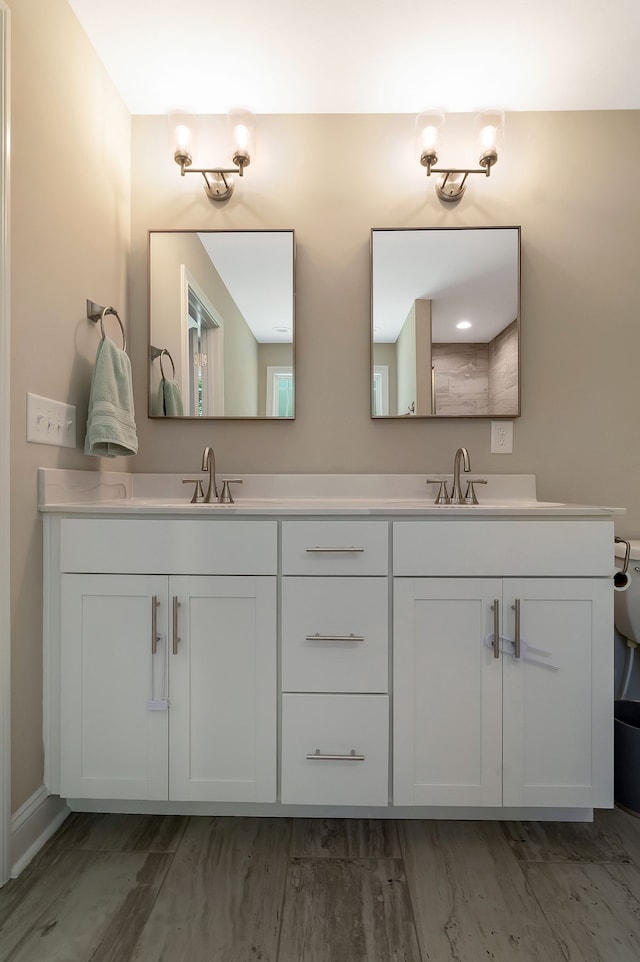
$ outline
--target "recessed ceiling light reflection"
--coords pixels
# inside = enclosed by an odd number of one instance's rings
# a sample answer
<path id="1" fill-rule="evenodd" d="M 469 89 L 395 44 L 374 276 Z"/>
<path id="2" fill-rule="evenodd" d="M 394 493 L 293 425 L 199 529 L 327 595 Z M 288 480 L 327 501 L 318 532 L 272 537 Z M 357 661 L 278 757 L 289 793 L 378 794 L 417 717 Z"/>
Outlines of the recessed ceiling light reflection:
<path id="1" fill-rule="evenodd" d="M 468 329 L 472 326 L 471 322 L 464 320 L 457 323 L 456 327 L 463 330 Z"/>

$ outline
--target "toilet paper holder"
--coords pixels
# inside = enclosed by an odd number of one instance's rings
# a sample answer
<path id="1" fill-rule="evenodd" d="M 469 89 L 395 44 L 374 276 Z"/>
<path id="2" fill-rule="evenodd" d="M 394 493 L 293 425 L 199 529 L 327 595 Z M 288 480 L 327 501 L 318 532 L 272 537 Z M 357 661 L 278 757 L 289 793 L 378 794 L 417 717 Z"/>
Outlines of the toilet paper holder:
<path id="1" fill-rule="evenodd" d="M 616 571 L 613 576 L 614 588 L 615 591 L 627 591 L 631 582 L 631 576 L 628 571 L 631 546 L 628 540 L 617 537 L 615 537 L 613 542 L 626 545 L 622 568 Z"/>
<path id="2" fill-rule="evenodd" d="M 618 537 L 614 537 L 614 543 L 618 543 L 626 545 L 624 559 L 622 568 L 620 572 L 622 576 L 626 575 L 628 571 L 628 567 L 629 563 L 631 546 L 629 541 L 625 539 Z"/>

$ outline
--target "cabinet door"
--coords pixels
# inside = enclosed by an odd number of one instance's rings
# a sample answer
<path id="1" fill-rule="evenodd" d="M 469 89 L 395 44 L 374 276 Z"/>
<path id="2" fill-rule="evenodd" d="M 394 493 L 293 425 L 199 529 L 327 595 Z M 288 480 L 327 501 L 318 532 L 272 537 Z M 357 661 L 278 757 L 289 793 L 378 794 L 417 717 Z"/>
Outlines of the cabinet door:
<path id="1" fill-rule="evenodd" d="M 502 759 L 501 742 L 502 708 L 502 658 L 496 659 L 489 644 L 494 622 L 493 601 L 501 598 L 502 584 L 499 579 L 394 579 L 394 805 L 468 806 L 499 806 L 502 801 Z"/>
<path id="2" fill-rule="evenodd" d="M 170 602 L 175 608 L 175 635 L 172 630 L 170 662 L 170 798 L 174 800 L 250 802 L 276 800 L 276 579 L 272 577 L 210 577 L 177 577 L 170 579 Z"/>
<path id="3" fill-rule="evenodd" d="M 504 701 L 504 806 L 611 807 L 612 801 L 613 658 L 613 597 L 610 579 L 562 579 L 507 579 L 504 583 L 504 635 L 514 638 L 514 607 L 518 598 L 520 606 L 521 658 L 503 655 Z"/>
<path id="4" fill-rule="evenodd" d="M 60 792 L 65 797 L 147 799 L 162 800 L 168 798 L 167 749 L 168 715 L 166 708 L 166 617 L 167 581 L 166 577 L 71 574 L 62 576 L 61 626 L 61 765 Z M 154 609 L 159 633 L 157 644 L 153 646 Z"/>

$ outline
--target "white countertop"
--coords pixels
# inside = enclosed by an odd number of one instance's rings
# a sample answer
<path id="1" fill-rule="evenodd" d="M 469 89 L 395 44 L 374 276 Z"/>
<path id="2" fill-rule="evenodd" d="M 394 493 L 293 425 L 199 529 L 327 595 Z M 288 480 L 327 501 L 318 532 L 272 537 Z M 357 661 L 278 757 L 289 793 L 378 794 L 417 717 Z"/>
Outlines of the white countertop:
<path id="1" fill-rule="evenodd" d="M 477 488 L 479 505 L 434 505 L 437 486 L 426 486 L 426 477 L 446 478 L 451 482 L 451 476 L 439 473 L 420 475 L 248 475 L 218 472 L 218 485 L 226 477 L 243 479 L 243 485 L 233 485 L 234 504 L 190 503 L 193 486 L 182 483 L 183 478 L 207 478 L 200 471 L 179 475 L 136 475 L 114 472 L 72 471 L 57 469 L 39 469 L 38 491 L 40 511 L 82 515 L 181 516 L 296 516 L 359 515 L 398 517 L 515 517 L 520 518 L 607 517 L 625 510 L 611 507 L 537 501 L 534 475 L 485 475 L 473 472 L 461 479 L 485 477 L 489 483 Z"/>

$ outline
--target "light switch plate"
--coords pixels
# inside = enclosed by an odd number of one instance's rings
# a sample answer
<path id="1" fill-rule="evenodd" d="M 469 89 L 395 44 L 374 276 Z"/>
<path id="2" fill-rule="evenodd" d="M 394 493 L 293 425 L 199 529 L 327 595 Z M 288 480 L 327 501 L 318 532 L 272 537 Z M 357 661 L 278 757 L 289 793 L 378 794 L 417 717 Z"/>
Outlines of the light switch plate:
<path id="1" fill-rule="evenodd" d="M 42 397 L 31 393 L 27 393 L 27 421 L 26 440 L 30 442 L 76 448 L 76 410 L 75 406 Z"/>
<path id="2" fill-rule="evenodd" d="M 500 454 L 511 454 L 513 451 L 513 421 L 491 421 L 491 453 Z"/>

